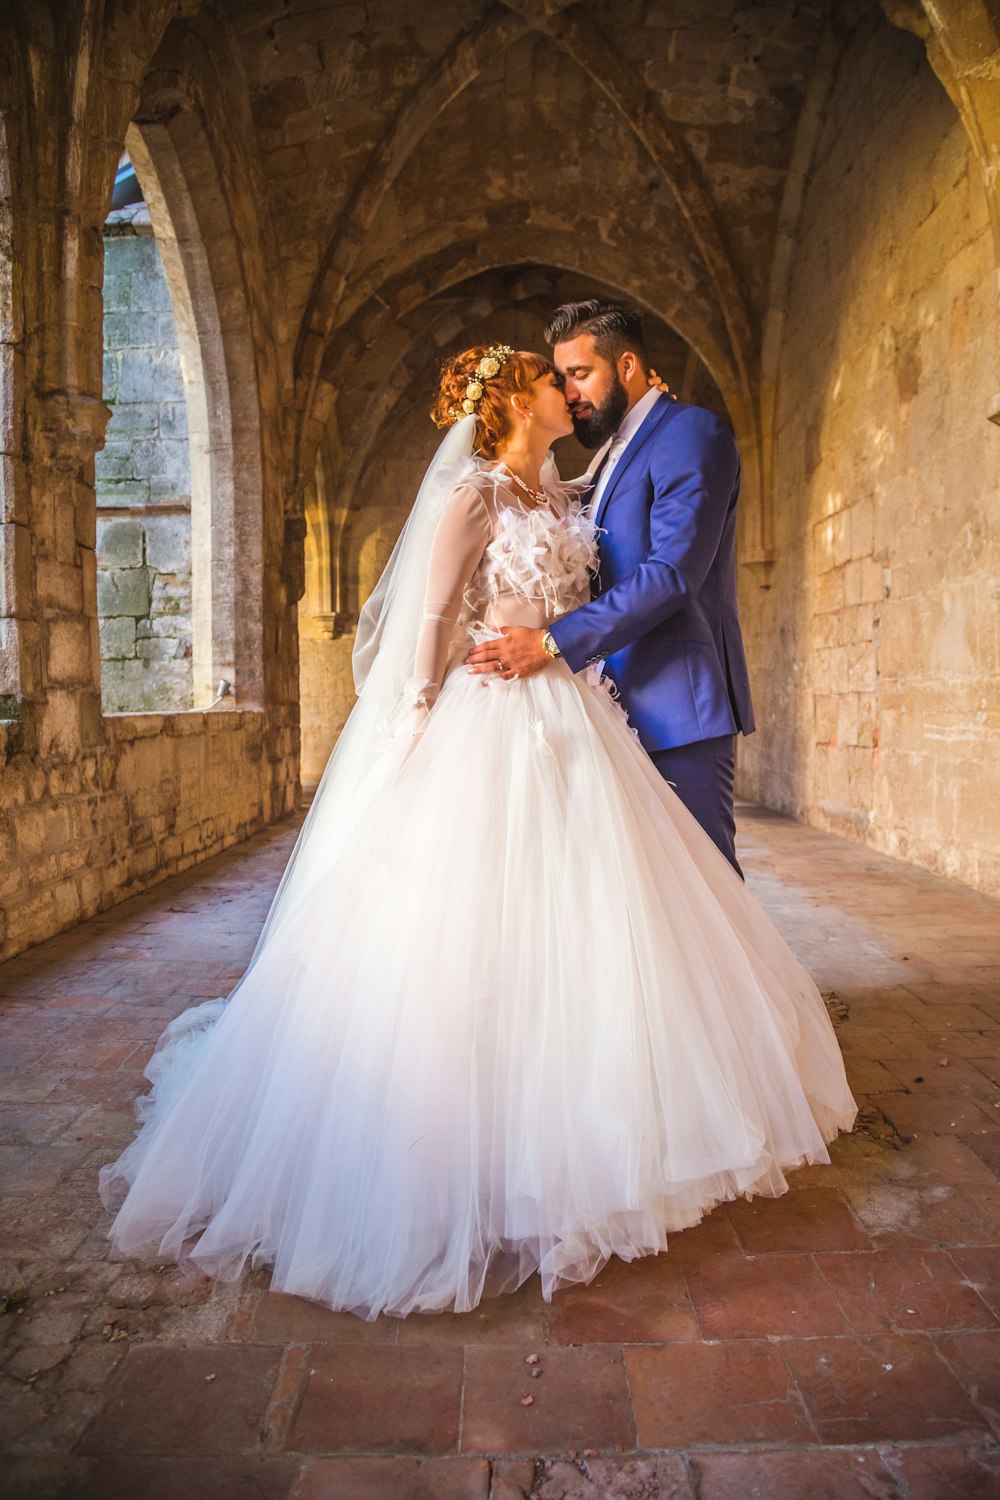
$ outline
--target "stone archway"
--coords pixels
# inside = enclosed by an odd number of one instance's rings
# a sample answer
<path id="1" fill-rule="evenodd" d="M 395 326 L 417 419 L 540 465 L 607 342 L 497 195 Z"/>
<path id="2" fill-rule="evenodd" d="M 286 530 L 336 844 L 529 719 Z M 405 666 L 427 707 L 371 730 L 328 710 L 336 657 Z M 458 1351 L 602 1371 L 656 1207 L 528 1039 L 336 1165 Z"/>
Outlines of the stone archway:
<path id="1" fill-rule="evenodd" d="M 536 7 L 511 2 L 504 10 L 494 9 L 460 36 L 424 81 L 405 101 L 371 157 L 345 215 L 325 251 L 301 323 L 296 352 L 298 426 L 295 447 L 296 487 L 310 471 L 313 448 L 329 413 L 330 393 L 322 390 L 327 350 L 349 318 L 348 306 L 365 280 L 365 243 L 385 196 L 427 134 L 475 83 L 484 66 L 533 31 L 543 36 L 577 67 L 642 144 L 669 187 L 695 250 L 699 270 L 706 278 L 720 323 L 715 365 L 729 369 L 729 409 L 741 411 L 746 467 L 756 470 L 759 447 L 753 388 L 757 345 L 742 283 L 732 264 L 714 206 L 689 147 L 668 121 L 634 69 L 579 8 L 547 7 L 544 14 Z M 418 249 L 419 229 L 406 237 L 406 253 L 411 273 L 421 254 L 434 254 L 429 244 Z M 461 214 L 447 224 L 448 236 L 440 248 L 462 242 Z M 553 259 L 530 239 L 521 249 L 539 260 Z M 509 260 L 510 254 L 498 249 L 493 264 Z M 394 273 L 382 266 L 382 281 Z M 491 262 L 477 258 L 476 268 Z"/>
<path id="2" fill-rule="evenodd" d="M 194 707 L 211 705 L 221 679 L 233 685 L 232 704 L 251 707 L 262 699 L 262 611 L 263 483 L 257 361 L 246 301 L 235 229 L 227 217 L 218 181 L 215 156 L 185 81 L 159 72 L 146 82 L 142 105 L 125 139 L 149 200 L 175 308 L 188 408 L 192 507 L 192 594 L 194 638 Z"/>
<path id="3" fill-rule="evenodd" d="M 952 99 L 982 171 L 996 248 L 998 272 L 1000 276 L 1000 12 L 994 0 L 882 0 L 883 9 L 892 23 L 918 36 L 926 45 L 929 63 Z"/>
<path id="4" fill-rule="evenodd" d="M 403 305 L 387 286 L 357 310 L 371 342 L 365 347 L 348 326 L 343 337 L 330 345 L 323 378 L 341 393 L 335 412 L 343 441 L 335 460 L 330 444 L 323 465 L 326 516 L 314 515 L 319 485 L 308 488 L 313 564 L 321 563 L 323 536 L 330 537 L 329 572 L 313 595 L 339 604 L 302 621 L 301 668 L 303 781 L 315 783 L 353 700 L 350 655 L 358 612 L 388 558 L 426 464 L 440 438 L 427 417 L 440 363 L 447 353 L 464 344 L 504 339 L 518 346 L 544 349 L 543 329 L 549 313 L 560 301 L 586 296 L 623 294 L 621 287 L 557 265 L 492 265 L 460 280 L 453 269 L 426 296 Z M 647 334 L 654 363 L 673 388 L 691 393 L 696 380 L 700 399 L 727 415 L 725 399 L 697 352 L 663 320 L 649 316 Z M 559 460 L 565 473 L 581 473 L 590 456 L 568 439 Z M 376 306 L 382 317 L 371 321 Z"/>
<path id="5" fill-rule="evenodd" d="M 0 182 L 18 262 L 18 281 L 0 331 L 5 604 L 17 623 L 0 627 L 5 695 L 0 705 L 1 848 L 6 861 L 0 949 L 14 952 L 229 844 L 291 809 L 298 789 L 294 618 L 283 577 L 284 493 L 281 484 L 280 319 L 269 271 L 268 216 L 253 182 L 254 163 L 245 78 L 232 59 L 232 32 L 215 17 L 196 16 L 198 0 L 133 7 L 52 7 L 43 1 L 0 16 L 0 110 L 18 169 Z M 99 687 L 95 551 L 95 462 L 109 412 L 101 397 L 101 231 L 125 134 L 134 119 L 140 127 L 166 125 L 198 211 L 200 235 L 217 295 L 232 422 L 234 541 L 248 565 L 239 586 L 229 573 L 237 691 L 247 712 L 102 715 Z M 183 134 L 193 119 L 201 133 L 201 149 Z M 147 72 L 158 48 L 155 77 Z"/>

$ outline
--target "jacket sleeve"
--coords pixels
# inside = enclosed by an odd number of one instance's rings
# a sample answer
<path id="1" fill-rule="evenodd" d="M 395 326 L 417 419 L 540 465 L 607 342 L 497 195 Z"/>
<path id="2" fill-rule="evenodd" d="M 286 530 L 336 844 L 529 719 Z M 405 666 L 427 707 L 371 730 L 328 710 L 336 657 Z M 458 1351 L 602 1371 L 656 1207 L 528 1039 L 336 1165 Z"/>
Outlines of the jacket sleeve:
<path id="1" fill-rule="evenodd" d="M 701 407 L 677 412 L 668 429 L 669 438 L 656 444 L 650 463 L 653 497 L 650 513 L 650 552 L 635 571 L 593 600 L 566 614 L 551 626 L 551 634 L 573 672 L 579 670 L 590 661 L 614 654 L 675 613 L 700 589 L 716 554 L 739 475 L 739 461 L 735 442 L 721 418 Z"/>
<path id="2" fill-rule="evenodd" d="M 491 538 L 491 528 L 487 509 L 479 491 L 471 485 L 462 485 L 452 492 L 446 504 L 433 539 L 428 568 L 422 619 L 417 645 L 411 696 L 414 707 L 429 711 L 438 696 L 446 668 L 455 626 L 462 609 L 465 591 Z"/>

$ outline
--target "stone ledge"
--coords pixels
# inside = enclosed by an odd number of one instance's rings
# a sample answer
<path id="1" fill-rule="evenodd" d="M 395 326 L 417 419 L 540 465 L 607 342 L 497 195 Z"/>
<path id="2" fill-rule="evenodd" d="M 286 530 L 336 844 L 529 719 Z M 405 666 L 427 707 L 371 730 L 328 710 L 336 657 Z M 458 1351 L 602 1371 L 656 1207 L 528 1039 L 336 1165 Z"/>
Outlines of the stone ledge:
<path id="1" fill-rule="evenodd" d="M 199 733 L 241 733 L 245 728 L 263 725 L 265 717 L 263 710 L 255 709 L 233 710 L 206 710 L 179 711 L 175 713 L 105 713 L 103 717 L 106 725 L 109 741 L 120 743 L 163 735 L 187 736 Z"/>

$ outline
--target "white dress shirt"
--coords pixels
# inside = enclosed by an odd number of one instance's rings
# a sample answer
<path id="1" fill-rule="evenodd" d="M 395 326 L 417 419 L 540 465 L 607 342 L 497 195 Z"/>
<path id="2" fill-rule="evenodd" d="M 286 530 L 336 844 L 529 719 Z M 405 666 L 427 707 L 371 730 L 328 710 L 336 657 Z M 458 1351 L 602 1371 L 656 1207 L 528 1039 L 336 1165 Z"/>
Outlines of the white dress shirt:
<path id="1" fill-rule="evenodd" d="M 656 387 L 652 387 L 629 409 L 607 447 L 601 451 L 593 465 L 595 471 L 606 451 L 607 459 L 588 506 L 588 512 L 592 517 L 596 514 L 613 472 L 632 439 L 662 393 Z"/>

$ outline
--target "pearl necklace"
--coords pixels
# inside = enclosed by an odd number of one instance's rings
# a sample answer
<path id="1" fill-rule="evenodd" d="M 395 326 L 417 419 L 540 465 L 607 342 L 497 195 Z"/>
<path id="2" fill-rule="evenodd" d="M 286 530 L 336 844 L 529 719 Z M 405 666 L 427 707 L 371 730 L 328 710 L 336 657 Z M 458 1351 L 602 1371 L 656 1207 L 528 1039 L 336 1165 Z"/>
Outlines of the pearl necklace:
<path id="1" fill-rule="evenodd" d="M 516 484 L 539 505 L 547 503 L 548 497 L 544 490 L 540 492 L 535 490 L 531 487 L 504 463 L 504 468 Z"/>

